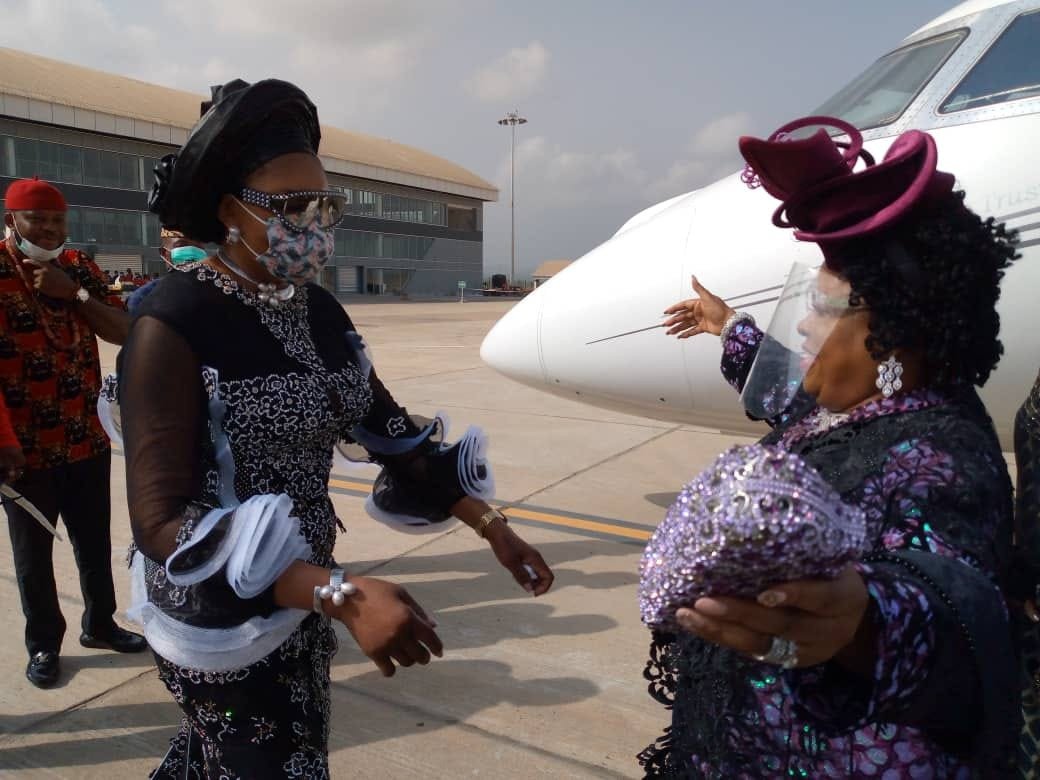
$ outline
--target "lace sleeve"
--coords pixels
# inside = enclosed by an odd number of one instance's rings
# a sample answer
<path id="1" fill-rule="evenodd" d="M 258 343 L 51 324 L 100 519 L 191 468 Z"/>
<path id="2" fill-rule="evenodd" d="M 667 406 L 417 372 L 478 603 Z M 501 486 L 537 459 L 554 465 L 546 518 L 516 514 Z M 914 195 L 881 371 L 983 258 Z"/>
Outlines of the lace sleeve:
<path id="1" fill-rule="evenodd" d="M 901 714 L 919 693 L 929 674 L 936 643 L 935 615 L 925 594 L 915 583 L 903 580 L 898 570 L 862 564 L 857 567 L 867 586 L 871 604 L 872 618 L 878 627 L 877 656 L 872 681 L 858 681 L 832 664 L 786 672 L 797 704 L 812 720 L 835 729 L 857 729 L 871 722 L 898 721 Z M 957 710 L 957 718 L 962 719 L 965 711 Z"/>
<path id="2" fill-rule="evenodd" d="M 154 561 L 165 561 L 178 545 L 177 538 L 187 509 L 202 499 L 203 483 L 201 446 L 204 430 L 204 394 L 199 363 L 186 341 L 169 326 L 154 317 L 144 316 L 135 321 L 119 359 L 119 396 L 126 461 L 129 514 L 135 543 L 144 555 Z"/>
<path id="3" fill-rule="evenodd" d="M 292 513 L 292 500 L 286 495 L 256 495 L 218 507 L 216 496 L 207 496 L 203 474 L 209 425 L 201 367 L 191 347 L 170 324 L 146 314 L 135 321 L 119 361 L 119 391 L 131 524 L 138 551 L 132 558 L 132 596 L 128 615 L 142 626 L 151 647 L 168 661 L 195 669 L 216 672 L 256 662 L 284 641 L 308 614 L 305 610 L 278 608 L 273 599 L 273 582 L 296 559 L 307 559 L 311 552 Z"/>
<path id="4" fill-rule="evenodd" d="M 998 755 L 1014 735 L 1013 717 L 1017 700 L 1017 669 L 1010 641 L 1007 611 L 995 580 L 1007 557 L 1002 542 L 1010 516 L 1006 474 L 977 439 L 974 453 L 954 438 L 949 448 L 941 448 L 926 440 L 907 441 L 889 450 L 882 473 L 864 487 L 883 511 L 882 549 L 869 556 L 861 571 L 874 606 L 878 627 L 877 658 L 872 679 L 856 694 L 849 686 L 835 683 L 837 671 L 829 666 L 787 673 L 797 700 L 808 713 L 826 722 L 857 726 L 870 722 L 900 723 L 969 740 L 976 754 Z"/>
<path id="5" fill-rule="evenodd" d="M 374 461 L 383 465 L 388 475 L 400 490 L 421 504 L 425 504 L 441 513 L 448 514 L 451 506 L 467 494 L 458 477 L 457 459 L 449 455 L 450 449 L 444 449 L 436 440 L 436 425 L 421 429 L 405 409 L 398 405 L 373 370 L 368 378 L 373 394 L 373 403 L 369 413 L 355 433 Z"/>
<path id="6" fill-rule="evenodd" d="M 723 344 L 723 352 L 721 362 L 721 370 L 726 381 L 738 391 L 742 391 L 764 335 L 763 331 L 756 326 L 752 320 L 741 320 L 734 324 Z"/>
<path id="7" fill-rule="evenodd" d="M 356 332 L 348 331 L 347 338 L 353 349 L 358 366 L 366 376 L 373 400 L 364 419 L 350 431 L 350 442 L 341 443 L 340 451 L 352 460 L 368 460 L 384 466 L 365 508 L 373 518 L 399 528 L 420 531 L 434 527 L 451 516 L 451 507 L 466 496 L 487 500 L 494 496 L 494 481 L 486 458 L 487 438 L 479 428 L 471 427 L 453 444 L 445 443 L 448 420 L 439 414 L 432 421 L 415 418 L 399 405 L 378 377 L 362 340 Z M 362 454 L 351 454 L 353 442 L 363 450 Z"/>
<path id="8" fill-rule="evenodd" d="M 723 353 L 721 361 L 721 372 L 728 383 L 738 391 L 742 393 L 763 342 L 768 336 L 750 320 L 740 320 L 734 324 L 723 344 Z M 816 406 L 815 401 L 800 387 L 791 401 L 782 412 L 772 417 L 762 419 L 749 413 L 746 415 L 752 420 L 765 422 L 772 428 L 782 427 L 788 423 L 802 416 Z M 772 401 L 761 404 L 766 408 L 779 405 Z M 778 368 L 777 375 L 781 374 Z"/>

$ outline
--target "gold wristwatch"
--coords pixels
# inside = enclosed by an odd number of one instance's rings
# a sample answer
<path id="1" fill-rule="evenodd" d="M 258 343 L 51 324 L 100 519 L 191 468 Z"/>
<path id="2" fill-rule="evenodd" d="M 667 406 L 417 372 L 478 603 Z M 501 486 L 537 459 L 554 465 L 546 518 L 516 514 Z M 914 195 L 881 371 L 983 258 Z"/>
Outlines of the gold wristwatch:
<path id="1" fill-rule="evenodd" d="M 506 516 L 495 508 L 491 508 L 482 515 L 478 523 L 474 529 L 479 537 L 486 538 L 486 530 L 490 524 L 496 520 L 500 520 L 504 523 L 508 523 Z"/>

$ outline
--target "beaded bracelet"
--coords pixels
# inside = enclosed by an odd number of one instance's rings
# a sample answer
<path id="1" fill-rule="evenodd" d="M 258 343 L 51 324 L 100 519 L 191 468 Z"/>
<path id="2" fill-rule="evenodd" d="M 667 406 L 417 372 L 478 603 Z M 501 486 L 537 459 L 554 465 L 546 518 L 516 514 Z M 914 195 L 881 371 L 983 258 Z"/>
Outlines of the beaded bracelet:
<path id="1" fill-rule="evenodd" d="M 727 320 L 720 330 L 720 340 L 725 344 L 733 328 L 740 322 L 747 321 L 754 325 L 755 321 L 753 316 L 745 312 L 734 312 Z"/>
<path id="2" fill-rule="evenodd" d="M 312 611 L 324 615 L 323 602 L 331 599 L 332 603 L 336 606 L 342 606 L 348 596 L 352 596 L 357 592 L 357 588 L 354 584 L 344 581 L 345 573 L 342 568 L 335 568 L 330 571 L 330 580 L 328 585 L 314 587 L 312 607 Z"/>

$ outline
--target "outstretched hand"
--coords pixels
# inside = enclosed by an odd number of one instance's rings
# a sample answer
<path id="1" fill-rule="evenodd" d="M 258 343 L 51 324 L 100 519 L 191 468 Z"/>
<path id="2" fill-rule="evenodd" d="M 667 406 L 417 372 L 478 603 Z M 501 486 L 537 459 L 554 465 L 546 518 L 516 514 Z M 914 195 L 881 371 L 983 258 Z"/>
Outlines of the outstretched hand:
<path id="1" fill-rule="evenodd" d="M 483 536 L 490 546 L 498 562 L 507 569 L 518 584 L 534 596 L 541 596 L 550 589 L 554 580 L 553 573 L 539 552 L 520 537 L 506 522 L 495 520 L 483 528 Z M 460 519 L 470 527 L 476 529 L 479 521 L 490 508 L 486 503 L 469 496 L 465 496 L 451 507 L 452 514 Z"/>
<path id="2" fill-rule="evenodd" d="M 662 324 L 669 329 L 667 335 L 677 335 L 681 340 L 704 332 L 719 336 L 727 320 L 734 314 L 734 310 L 726 304 L 724 300 L 701 285 L 695 276 L 691 276 L 691 286 L 698 297 L 679 302 L 666 309 L 664 315 L 673 315 Z"/>
<path id="3" fill-rule="evenodd" d="M 511 573 L 515 581 L 534 596 L 541 596 L 549 590 L 554 580 L 554 575 L 539 552 L 526 542 L 505 523 L 496 522 L 487 527 L 486 537 L 499 563 Z"/>

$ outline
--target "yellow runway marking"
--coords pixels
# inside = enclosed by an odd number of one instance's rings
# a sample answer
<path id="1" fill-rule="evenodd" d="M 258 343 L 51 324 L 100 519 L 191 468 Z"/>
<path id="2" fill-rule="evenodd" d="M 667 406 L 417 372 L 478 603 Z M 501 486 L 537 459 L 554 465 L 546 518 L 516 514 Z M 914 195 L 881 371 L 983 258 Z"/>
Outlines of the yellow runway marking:
<path id="1" fill-rule="evenodd" d="M 360 491 L 366 493 L 370 493 L 372 487 L 371 483 L 359 482 L 337 478 L 330 478 L 330 484 L 331 486 Z"/>
<path id="2" fill-rule="evenodd" d="M 552 524 L 578 529 L 591 531 L 645 541 L 650 538 L 651 532 L 606 523 L 536 511 L 518 507 L 512 507 L 507 510 L 511 516 L 530 519 Z"/>
<path id="3" fill-rule="evenodd" d="M 612 523 L 605 519 L 596 520 L 505 504 L 497 504 L 498 508 L 507 510 L 510 516 L 553 526 L 588 532 L 601 537 L 605 536 L 645 543 L 650 537 L 653 530 Z M 334 476 L 329 480 L 330 487 L 366 495 L 371 492 L 372 483 L 352 480 Z M 124 455 L 121 451 L 114 448 L 112 453 L 117 456 Z"/>
<path id="4" fill-rule="evenodd" d="M 650 538 L 652 531 L 615 524 L 604 521 L 588 519 L 504 504 L 497 505 L 506 510 L 510 516 L 520 519 L 526 519 L 550 525 L 639 541 L 645 541 Z M 371 484 L 368 483 L 333 477 L 330 481 L 330 486 L 366 494 L 371 492 Z"/>

